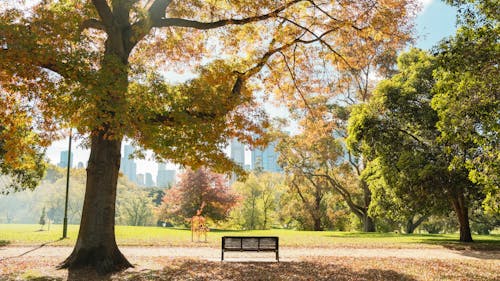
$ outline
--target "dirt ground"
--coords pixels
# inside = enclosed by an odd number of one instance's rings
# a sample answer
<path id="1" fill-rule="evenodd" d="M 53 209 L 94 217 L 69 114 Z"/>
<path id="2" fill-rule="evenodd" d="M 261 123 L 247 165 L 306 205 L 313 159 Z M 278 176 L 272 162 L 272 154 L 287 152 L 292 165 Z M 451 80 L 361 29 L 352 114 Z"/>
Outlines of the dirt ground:
<path id="1" fill-rule="evenodd" d="M 410 248 L 292 248 L 284 247 L 280 248 L 280 263 L 275 262 L 275 253 L 232 252 L 225 254 L 225 262 L 220 262 L 221 252 L 220 248 L 203 247 L 139 247 L 123 246 L 121 250 L 134 267 L 116 274 L 100 276 L 90 271 L 81 270 L 77 271 L 57 270 L 56 266 L 69 255 L 73 248 L 48 246 L 39 247 L 15 246 L 0 247 L 0 280 L 72 281 L 95 280 L 208 280 L 358 280 L 404 280 L 408 281 L 449 280 L 477 280 L 500 281 L 500 250 L 488 251 L 456 250 L 445 248 L 420 249 Z"/>

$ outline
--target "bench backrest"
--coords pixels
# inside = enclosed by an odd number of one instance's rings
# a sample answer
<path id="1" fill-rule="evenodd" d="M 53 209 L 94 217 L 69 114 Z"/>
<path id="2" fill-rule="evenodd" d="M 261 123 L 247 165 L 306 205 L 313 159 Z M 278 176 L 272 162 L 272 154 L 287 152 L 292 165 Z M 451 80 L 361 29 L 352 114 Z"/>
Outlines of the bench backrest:
<path id="1" fill-rule="evenodd" d="M 223 236 L 222 239 L 222 248 L 229 250 L 277 250 L 279 243 L 279 238 L 274 236 L 259 236 L 255 237 L 239 236 Z"/>

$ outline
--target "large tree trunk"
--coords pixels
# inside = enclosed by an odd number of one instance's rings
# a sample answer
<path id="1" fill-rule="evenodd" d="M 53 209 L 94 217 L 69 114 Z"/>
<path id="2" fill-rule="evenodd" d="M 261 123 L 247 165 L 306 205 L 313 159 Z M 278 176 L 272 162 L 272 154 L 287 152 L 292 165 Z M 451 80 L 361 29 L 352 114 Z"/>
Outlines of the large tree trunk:
<path id="1" fill-rule="evenodd" d="M 116 190 L 120 164 L 121 139 L 107 140 L 103 131 L 99 131 L 91 136 L 91 151 L 87 171 L 87 176 L 86 189 L 81 223 L 77 241 L 74 249 L 72 253 L 59 267 L 73 269 L 85 267 L 89 267 L 93 268 L 100 273 L 106 273 L 119 271 L 132 266 L 122 254 L 119 250 L 116 243 L 114 230 L 115 220 L 115 212 Z"/>
<path id="2" fill-rule="evenodd" d="M 321 218 L 314 218 L 314 224 L 313 228 L 315 228 L 312 230 L 317 231 L 323 231 L 323 228 L 321 224 Z"/>
<path id="3" fill-rule="evenodd" d="M 464 194 L 460 192 L 460 193 L 452 197 L 451 199 L 453 207 L 458 219 L 460 228 L 460 242 L 473 242 L 469 222 L 468 212 L 468 208 L 464 196 Z"/>
<path id="4" fill-rule="evenodd" d="M 372 217 L 370 217 L 367 213 L 363 214 L 363 231 L 366 232 L 375 232 L 376 230 L 375 223 Z"/>

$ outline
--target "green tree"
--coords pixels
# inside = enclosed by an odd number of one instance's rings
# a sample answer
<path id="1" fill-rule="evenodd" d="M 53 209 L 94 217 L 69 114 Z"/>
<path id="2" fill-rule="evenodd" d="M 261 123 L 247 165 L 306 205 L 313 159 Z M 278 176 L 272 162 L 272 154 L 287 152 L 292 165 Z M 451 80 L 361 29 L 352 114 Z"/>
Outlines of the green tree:
<path id="1" fill-rule="evenodd" d="M 145 192 L 135 191 L 128 194 L 118 199 L 117 211 L 120 215 L 119 223 L 120 222 L 126 225 L 136 226 L 140 226 L 153 225 L 154 220 L 153 209 L 153 204 L 151 200 Z"/>
<path id="2" fill-rule="evenodd" d="M 41 229 L 43 229 L 43 227 L 46 223 L 46 211 L 45 207 L 43 207 L 39 221 L 40 226 L 41 224 Z"/>
<path id="3" fill-rule="evenodd" d="M 413 193 L 416 197 L 430 195 L 443 198 L 449 201 L 458 219 L 460 226 L 460 241 L 471 242 L 472 238 L 469 223 L 469 210 L 471 204 L 477 197 L 477 187 L 468 180 L 466 171 L 462 168 L 450 169 L 451 159 L 446 152 L 453 148 L 453 144 L 440 142 L 440 133 L 435 126 L 438 121 L 437 113 L 431 108 L 430 102 L 434 94 L 433 89 L 435 83 L 433 72 L 436 68 L 435 59 L 427 53 L 415 49 L 398 57 L 398 65 L 399 73 L 379 84 L 371 101 L 355 108 L 349 122 L 349 145 L 355 150 L 362 153 L 371 160 L 376 160 L 384 167 L 383 171 L 391 171 L 387 179 L 397 175 L 413 182 L 409 187 L 414 187 Z M 399 185 L 392 188 L 402 187 Z M 464 151 L 454 151 L 458 153 Z"/>
<path id="4" fill-rule="evenodd" d="M 499 42 L 500 32 L 500 15 L 498 1 L 485 0 L 471 1 L 467 0 L 457 1 L 448 1 L 459 8 L 460 21 L 459 27 L 455 35 L 442 41 L 436 48 L 438 67 L 436 71 L 436 93 L 432 101 L 432 107 L 438 112 L 439 120 L 437 125 L 441 133 L 442 142 L 451 142 L 458 148 L 449 150 L 450 156 L 454 158 L 450 164 L 450 169 L 457 167 L 465 167 L 469 172 L 469 178 L 474 182 L 484 186 L 483 191 L 486 197 L 483 204 L 489 214 L 495 216 L 500 220 L 500 144 L 499 140 L 500 130 L 500 72 L 499 68 L 500 46 Z"/>
<path id="5" fill-rule="evenodd" d="M 398 170 L 380 163 L 381 158 L 369 162 L 362 175 L 372 191 L 372 201 L 370 205 L 370 212 L 373 216 L 394 221 L 407 233 L 413 233 L 415 229 L 433 214 L 440 214 L 449 210 L 447 202 L 443 198 L 434 196 L 426 190 L 425 184 L 422 183 L 419 173 L 406 173 L 414 169 L 420 169 L 420 162 L 412 159 L 413 155 L 408 155 L 410 158 L 403 159 L 402 155 L 397 165 L 408 167 L 404 171 Z M 426 161 L 424 158 L 420 161 Z"/>
<path id="6" fill-rule="evenodd" d="M 236 208 L 231 213 L 232 218 L 237 224 L 245 229 L 268 229 L 275 221 L 279 207 L 281 195 L 284 191 L 284 177 L 279 174 L 265 172 L 263 173 L 251 173 L 244 182 L 236 182 L 233 186 L 234 191 L 238 194 L 241 199 Z"/>
<path id="7" fill-rule="evenodd" d="M 262 134 L 267 124 L 266 116 L 259 107 L 253 91 L 258 85 L 272 89 L 279 85 L 287 99 L 296 98 L 293 83 L 299 79 L 285 80 L 281 76 L 293 60 L 293 68 L 314 71 L 309 63 L 330 54 L 326 59 L 332 70 L 343 54 L 352 49 L 352 43 L 375 40 L 389 44 L 389 38 L 409 35 L 409 17 L 414 7 L 414 0 L 379 1 L 374 5 L 365 1 L 334 2 L 321 5 L 312 0 L 218 1 L 195 0 L 180 2 L 168 0 L 43 0 L 34 4 L 28 13 L 23 6 L 7 10 L 4 5 L 0 13 L 0 36 L 7 47 L 0 50 L 0 85 L 13 100 L 22 101 L 37 121 L 38 131 L 44 132 L 42 147 L 58 136 L 57 131 L 62 127 L 73 127 L 86 137 L 91 151 L 87 169 L 86 189 L 79 235 L 73 252 L 61 266 L 66 268 L 91 267 L 102 273 L 116 271 L 132 266 L 118 250 L 114 233 L 116 190 L 119 171 L 121 142 L 125 136 L 143 148 L 153 150 L 159 159 L 197 168 L 206 165 L 218 171 L 242 170 L 224 154 L 223 149 L 228 139 L 234 137 L 251 144 L 259 143 L 251 136 Z M 174 85 L 167 84 L 158 66 L 163 70 L 192 71 L 196 74 L 192 80 Z M 319 77 L 303 71 L 305 78 Z M 254 83 L 250 78 L 259 79 L 265 83 Z"/>
<path id="8" fill-rule="evenodd" d="M 287 176 L 287 184 L 291 192 L 297 195 L 303 208 L 309 216 L 309 220 L 312 221 L 312 229 L 316 231 L 321 231 L 325 228 L 322 222 L 326 217 L 326 210 L 327 208 L 325 199 L 327 194 L 331 191 L 328 181 L 327 176 L 331 174 L 333 169 L 329 164 L 329 160 L 336 162 L 340 146 L 335 140 L 324 138 L 316 142 L 314 136 L 304 133 L 300 135 L 288 137 L 283 137 L 277 147 L 279 154 L 279 163 L 284 169 Z M 327 155 L 321 155 L 325 152 L 331 152 Z"/>

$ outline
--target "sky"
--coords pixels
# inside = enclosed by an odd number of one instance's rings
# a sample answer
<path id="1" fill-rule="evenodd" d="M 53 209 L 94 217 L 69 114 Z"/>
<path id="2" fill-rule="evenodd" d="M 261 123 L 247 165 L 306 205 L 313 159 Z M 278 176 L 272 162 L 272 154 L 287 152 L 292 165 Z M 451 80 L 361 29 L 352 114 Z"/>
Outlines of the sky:
<path id="1" fill-rule="evenodd" d="M 416 38 L 415 46 L 419 48 L 429 50 L 443 38 L 454 34 L 456 29 L 455 24 L 456 9 L 450 7 L 439 0 L 418 0 L 422 3 L 422 8 L 416 20 Z M 68 149 L 68 139 L 54 142 L 47 150 L 47 155 L 51 163 L 56 164 L 60 162 L 60 152 Z M 76 166 L 78 162 L 82 162 L 86 166 L 89 155 L 89 151 L 84 149 L 74 142 L 72 150 L 74 154 L 73 166 Z M 135 160 L 137 164 L 137 173 L 144 173 L 148 172 L 152 173 L 154 178 L 156 177 L 157 166 L 154 162 L 146 160 Z M 169 164 L 166 169 L 174 169 L 176 166 Z M 249 157 L 247 152 L 246 158 Z M 178 78 L 171 77 L 177 80 Z"/>

